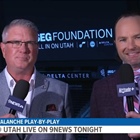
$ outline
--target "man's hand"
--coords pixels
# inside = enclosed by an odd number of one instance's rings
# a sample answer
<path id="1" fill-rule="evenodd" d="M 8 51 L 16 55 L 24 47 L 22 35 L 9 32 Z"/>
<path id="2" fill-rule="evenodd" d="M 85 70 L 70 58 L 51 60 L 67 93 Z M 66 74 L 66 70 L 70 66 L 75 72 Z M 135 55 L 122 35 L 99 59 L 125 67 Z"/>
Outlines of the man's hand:
<path id="1" fill-rule="evenodd" d="M 0 118 L 15 118 L 15 116 L 11 114 L 6 114 L 2 116 L 0 116 Z M 9 134 L 0 134 L 0 137 L 7 136 Z"/>
<path id="2" fill-rule="evenodd" d="M 140 114 L 133 111 L 131 111 L 126 114 L 126 118 L 140 118 Z M 139 134 L 132 133 L 127 135 L 131 138 L 140 138 L 140 134 Z"/>
<path id="3" fill-rule="evenodd" d="M 0 118 L 15 118 L 15 116 L 11 114 L 4 114 L 6 115 L 0 116 Z"/>

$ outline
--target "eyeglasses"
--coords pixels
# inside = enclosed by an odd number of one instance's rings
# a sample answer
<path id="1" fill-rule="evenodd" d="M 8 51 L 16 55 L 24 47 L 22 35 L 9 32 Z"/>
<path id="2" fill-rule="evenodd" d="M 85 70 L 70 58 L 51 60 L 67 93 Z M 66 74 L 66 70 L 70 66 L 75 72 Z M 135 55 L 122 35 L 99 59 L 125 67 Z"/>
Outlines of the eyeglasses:
<path id="1" fill-rule="evenodd" d="M 26 45 L 24 46 L 33 47 L 35 46 L 38 45 L 38 42 L 34 41 L 29 41 L 23 42 L 21 41 L 16 40 L 12 41 L 7 41 L 2 43 L 7 44 L 12 44 L 12 47 L 17 48 L 21 47 L 23 43 Z"/>

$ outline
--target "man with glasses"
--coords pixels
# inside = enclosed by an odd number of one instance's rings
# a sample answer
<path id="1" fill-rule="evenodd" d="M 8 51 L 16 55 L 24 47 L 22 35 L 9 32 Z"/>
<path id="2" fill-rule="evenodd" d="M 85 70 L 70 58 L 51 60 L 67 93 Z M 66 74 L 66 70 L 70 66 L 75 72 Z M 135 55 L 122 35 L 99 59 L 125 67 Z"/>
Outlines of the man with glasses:
<path id="1" fill-rule="evenodd" d="M 0 74 L 0 114 L 1 118 L 12 118 L 16 117 L 20 118 L 24 118 L 28 117 L 33 118 L 60 118 L 64 117 L 67 118 L 72 117 L 71 110 L 71 105 L 70 98 L 68 92 L 68 84 L 61 81 L 55 79 L 47 78 L 45 75 L 41 74 L 36 70 L 35 63 L 37 59 L 38 51 L 38 30 L 36 26 L 31 21 L 23 19 L 15 19 L 10 24 L 5 27 L 2 33 L 2 37 L 1 48 L 3 56 L 6 62 L 6 66 Z M 9 96 L 13 94 L 13 91 L 16 84 L 21 79 L 29 82 L 30 86 L 29 91 L 26 97 L 25 96 L 26 105 L 23 112 L 18 112 L 14 115 L 8 113 L 10 109 L 5 106 Z M 4 137 L 5 140 L 17 140 L 21 139 L 32 140 L 74 140 L 73 136 L 69 134 L 64 135 L 60 134 L 59 135 L 53 134 L 40 134 L 24 135 L 24 138 L 17 135 L 11 134 Z M 0 137 L 3 137 L 2 133 Z"/>

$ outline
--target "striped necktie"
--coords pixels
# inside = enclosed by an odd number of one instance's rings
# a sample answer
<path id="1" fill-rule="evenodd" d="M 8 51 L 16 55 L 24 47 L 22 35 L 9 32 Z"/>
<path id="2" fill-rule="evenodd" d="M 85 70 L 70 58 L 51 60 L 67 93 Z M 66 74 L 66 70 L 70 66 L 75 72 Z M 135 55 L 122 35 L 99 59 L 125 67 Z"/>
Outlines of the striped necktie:
<path id="1" fill-rule="evenodd" d="M 138 114 L 140 110 L 139 100 L 139 96 L 140 82 L 140 72 L 134 72 L 136 85 L 136 91 L 137 91 L 135 96 L 134 97 L 134 104 L 135 110 Z"/>

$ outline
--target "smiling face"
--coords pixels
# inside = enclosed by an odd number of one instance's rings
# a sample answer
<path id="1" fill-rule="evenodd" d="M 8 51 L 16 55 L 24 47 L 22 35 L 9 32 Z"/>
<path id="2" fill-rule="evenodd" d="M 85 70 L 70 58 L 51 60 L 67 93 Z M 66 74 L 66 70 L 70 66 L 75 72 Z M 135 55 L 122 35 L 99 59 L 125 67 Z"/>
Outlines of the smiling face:
<path id="1" fill-rule="evenodd" d="M 20 72 L 20 71 L 24 72 L 28 71 L 32 71 L 37 58 L 38 50 L 38 46 L 37 44 L 31 45 L 23 43 L 22 44 L 20 47 L 16 48 L 15 49 L 14 44 L 10 43 L 4 44 L 5 43 L 1 43 L 1 47 L 3 55 L 6 61 L 8 70 L 11 71 Z M 5 42 L 10 41 L 20 41 L 24 42 L 29 41 L 33 41 L 37 42 L 37 36 L 34 31 L 30 28 L 22 26 L 13 26 L 6 32 Z"/>
<path id="2" fill-rule="evenodd" d="M 132 16 L 128 17 L 124 17 L 119 20 L 116 25 L 115 30 L 115 41 L 117 50 L 120 57 L 124 63 L 126 63 L 130 64 L 133 68 L 133 69 L 137 69 L 140 68 L 140 16 Z"/>

